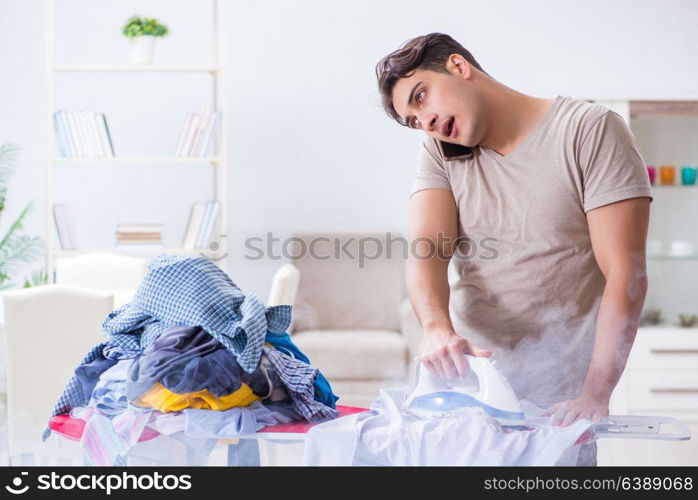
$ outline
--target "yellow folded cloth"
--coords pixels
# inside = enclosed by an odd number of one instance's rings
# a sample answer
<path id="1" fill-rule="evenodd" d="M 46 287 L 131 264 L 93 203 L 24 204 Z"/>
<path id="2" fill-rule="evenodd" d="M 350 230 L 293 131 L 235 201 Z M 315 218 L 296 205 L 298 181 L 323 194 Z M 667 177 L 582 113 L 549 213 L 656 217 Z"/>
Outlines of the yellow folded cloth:
<path id="1" fill-rule="evenodd" d="M 233 407 L 244 407 L 260 399 L 247 384 L 243 383 L 238 390 L 228 395 L 218 398 L 206 390 L 183 394 L 178 394 L 171 391 L 158 382 L 132 403 L 137 406 L 153 408 L 163 412 L 175 412 L 190 408 L 195 409 L 207 409 L 220 411 L 229 409 Z"/>

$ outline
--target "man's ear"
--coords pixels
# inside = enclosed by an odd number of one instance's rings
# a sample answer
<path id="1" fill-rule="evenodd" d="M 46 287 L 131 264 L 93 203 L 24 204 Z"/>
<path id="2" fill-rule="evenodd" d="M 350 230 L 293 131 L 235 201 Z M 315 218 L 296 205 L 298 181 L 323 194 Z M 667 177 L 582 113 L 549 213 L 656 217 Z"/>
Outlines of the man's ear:
<path id="1" fill-rule="evenodd" d="M 446 68 L 449 73 L 460 75 L 464 78 L 470 78 L 472 71 L 471 65 L 459 54 L 451 54 L 446 62 Z"/>

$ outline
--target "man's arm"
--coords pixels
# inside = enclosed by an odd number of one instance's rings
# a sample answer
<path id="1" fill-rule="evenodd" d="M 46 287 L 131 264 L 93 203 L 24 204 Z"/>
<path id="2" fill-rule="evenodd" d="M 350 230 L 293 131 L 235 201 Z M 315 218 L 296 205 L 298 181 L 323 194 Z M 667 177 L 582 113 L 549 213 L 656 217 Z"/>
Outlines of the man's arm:
<path id="1" fill-rule="evenodd" d="M 407 289 L 409 298 L 424 331 L 424 336 L 419 348 L 420 359 L 428 369 L 445 379 L 466 375 L 468 366 L 465 354 L 488 356 L 490 352 L 478 348 L 455 333 L 449 314 L 448 304 L 450 292 L 447 275 L 448 264 L 454 252 L 458 231 L 458 215 L 452 192 L 446 189 L 424 189 L 413 194 L 410 199 L 410 218 L 409 231 L 410 249 L 406 272 Z"/>
<path id="2" fill-rule="evenodd" d="M 645 246 L 648 226 L 650 198 L 643 197 L 626 200 L 588 211 L 587 216 L 593 251 L 599 267 L 606 279 L 606 283 L 597 318 L 594 349 L 581 394 L 576 399 L 559 403 L 545 413 L 554 415 L 553 424 L 569 425 L 580 418 L 588 418 L 595 422 L 608 415 L 608 404 L 611 394 L 623 371 L 636 334 L 647 289 Z"/>

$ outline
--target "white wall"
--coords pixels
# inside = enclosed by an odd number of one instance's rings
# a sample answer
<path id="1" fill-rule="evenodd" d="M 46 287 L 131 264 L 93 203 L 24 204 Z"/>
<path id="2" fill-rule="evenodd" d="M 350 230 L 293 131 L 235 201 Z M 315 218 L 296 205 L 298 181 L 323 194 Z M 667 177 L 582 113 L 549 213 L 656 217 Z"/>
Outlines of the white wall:
<path id="1" fill-rule="evenodd" d="M 295 230 L 405 230 L 406 201 L 411 183 L 418 135 L 393 124 L 380 110 L 373 71 L 375 61 L 410 37 L 433 31 L 448 32 L 463 43 L 493 77 L 514 88 L 542 97 L 562 94 L 592 98 L 698 98 L 698 35 L 698 3 L 689 0 L 545 1 L 380 1 L 230 1 L 226 23 L 230 71 L 228 103 L 232 119 L 229 234 L 233 245 L 229 274 L 247 290 L 266 296 L 269 280 L 278 263 L 244 261 L 243 238 L 271 233 L 283 238 Z M 45 141 L 43 69 L 43 0 L 0 0 L 0 141 L 15 141 L 23 147 L 21 168 L 10 187 L 9 214 L 1 227 L 31 199 L 38 200 L 37 210 L 29 222 L 26 232 L 43 235 L 42 174 Z M 116 222 L 165 222 L 167 241 L 178 243 L 190 202 L 208 195 L 208 170 L 185 166 L 174 175 L 165 167 L 150 167 L 149 173 L 108 167 L 101 172 L 85 166 L 65 168 L 65 176 L 56 186 L 62 201 L 73 203 L 83 244 L 109 244 Z M 126 51 L 117 27 L 133 12 L 157 16 L 169 23 L 174 35 L 158 46 L 158 62 L 207 62 L 210 38 L 199 34 L 207 26 L 208 2 L 188 0 L 122 0 L 116 1 L 56 0 L 63 28 L 56 47 L 64 61 L 120 61 Z M 121 148 L 129 152 L 165 152 L 175 140 L 185 112 L 199 107 L 202 93 L 186 89 L 206 87 L 205 81 L 187 81 L 178 86 L 166 75 L 144 81 L 135 88 L 124 79 L 102 78 L 77 89 L 64 80 L 56 104 L 100 107 L 109 113 Z M 156 124 L 145 124 L 143 106 L 154 101 L 167 103 L 166 113 Z M 89 175 L 105 179 L 98 190 L 89 194 L 77 185 Z"/>

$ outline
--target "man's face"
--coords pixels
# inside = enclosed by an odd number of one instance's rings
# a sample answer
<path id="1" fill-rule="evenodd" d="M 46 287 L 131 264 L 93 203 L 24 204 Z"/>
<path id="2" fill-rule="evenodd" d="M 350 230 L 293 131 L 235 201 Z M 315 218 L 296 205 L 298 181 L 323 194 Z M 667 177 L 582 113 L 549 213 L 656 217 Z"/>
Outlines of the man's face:
<path id="1" fill-rule="evenodd" d="M 476 88 L 468 78 L 464 76 L 462 68 L 455 67 L 449 60 L 446 67 L 449 72 L 443 73 L 430 70 L 417 70 L 411 76 L 399 79 L 395 84 L 392 95 L 393 106 L 409 127 L 425 131 L 431 137 L 446 142 L 471 147 L 478 145 L 483 136 L 486 125 L 480 98 Z M 474 71 L 469 66 L 465 71 Z"/>

